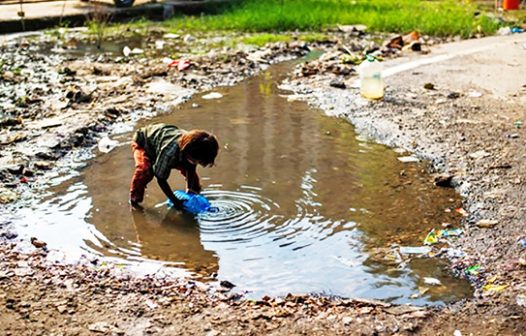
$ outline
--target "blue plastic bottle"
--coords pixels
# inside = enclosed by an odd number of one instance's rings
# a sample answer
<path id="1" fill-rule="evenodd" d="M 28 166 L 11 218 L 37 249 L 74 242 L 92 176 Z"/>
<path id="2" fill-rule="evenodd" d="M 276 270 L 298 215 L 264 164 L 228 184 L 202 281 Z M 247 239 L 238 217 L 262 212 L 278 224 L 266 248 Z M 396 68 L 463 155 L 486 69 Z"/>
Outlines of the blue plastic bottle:
<path id="1" fill-rule="evenodd" d="M 210 202 L 203 195 L 197 194 L 193 194 L 187 193 L 181 190 L 174 191 L 174 196 L 183 202 L 183 206 L 184 210 L 193 214 L 197 214 L 208 211 L 211 207 Z M 173 207 L 173 203 L 168 199 L 167 203 L 169 207 Z"/>

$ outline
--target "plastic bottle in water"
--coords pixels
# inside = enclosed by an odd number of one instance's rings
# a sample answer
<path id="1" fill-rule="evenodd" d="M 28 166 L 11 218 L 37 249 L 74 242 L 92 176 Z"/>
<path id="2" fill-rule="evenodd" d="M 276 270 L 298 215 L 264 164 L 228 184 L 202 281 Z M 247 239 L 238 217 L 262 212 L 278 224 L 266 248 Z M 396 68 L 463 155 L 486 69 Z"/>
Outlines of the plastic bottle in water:
<path id="1" fill-rule="evenodd" d="M 358 70 L 360 77 L 360 93 L 365 97 L 371 99 L 381 99 L 384 95 L 384 84 L 382 76 L 383 67 L 381 63 L 376 60 L 373 56 L 367 55 L 366 59 L 359 65 Z"/>
<path id="2" fill-rule="evenodd" d="M 210 202 L 203 195 L 187 193 L 181 190 L 175 190 L 174 193 L 175 197 L 182 201 L 184 210 L 193 214 L 197 214 L 208 211 L 211 207 Z M 169 207 L 173 207 L 173 203 L 168 199 L 167 203 Z"/>

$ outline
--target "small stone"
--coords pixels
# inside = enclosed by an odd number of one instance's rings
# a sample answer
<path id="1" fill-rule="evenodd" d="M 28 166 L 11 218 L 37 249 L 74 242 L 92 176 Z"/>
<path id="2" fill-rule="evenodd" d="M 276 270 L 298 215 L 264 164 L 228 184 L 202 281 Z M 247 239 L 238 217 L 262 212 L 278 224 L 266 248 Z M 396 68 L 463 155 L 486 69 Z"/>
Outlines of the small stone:
<path id="1" fill-rule="evenodd" d="M 236 285 L 226 280 L 222 280 L 221 282 L 220 280 L 220 286 L 230 289 L 234 288 L 235 286 L 236 288 Z"/>
<path id="2" fill-rule="evenodd" d="M 425 83 L 424 85 L 424 89 L 430 90 L 434 90 L 435 89 L 435 85 L 432 83 Z"/>
<path id="3" fill-rule="evenodd" d="M 88 325 L 88 329 L 91 331 L 99 333 L 106 333 L 110 330 L 110 326 L 108 323 L 104 322 L 98 322 Z"/>
<path id="4" fill-rule="evenodd" d="M 346 84 L 344 82 L 337 79 L 333 79 L 329 84 L 332 87 L 342 89 L 346 89 Z"/>
<path id="5" fill-rule="evenodd" d="M 446 174 L 442 174 L 434 177 L 434 182 L 436 186 L 445 187 L 453 187 L 452 182 L 454 175 Z"/>
<path id="6" fill-rule="evenodd" d="M 476 225 L 480 228 L 491 228 L 495 227 L 498 223 L 498 221 L 496 220 L 483 219 L 483 220 L 478 221 Z"/>

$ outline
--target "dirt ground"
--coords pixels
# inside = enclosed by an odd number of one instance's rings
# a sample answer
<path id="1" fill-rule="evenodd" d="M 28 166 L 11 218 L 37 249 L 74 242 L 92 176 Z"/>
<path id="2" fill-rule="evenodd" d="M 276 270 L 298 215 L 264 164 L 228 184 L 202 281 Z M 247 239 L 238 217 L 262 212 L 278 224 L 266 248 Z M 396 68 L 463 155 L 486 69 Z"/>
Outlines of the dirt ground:
<path id="1" fill-rule="evenodd" d="M 310 45 L 299 42 L 242 50 L 213 50 L 199 56 L 190 56 L 193 65 L 187 72 L 169 68 L 159 59 L 139 55 L 128 57 L 104 55 L 80 58 L 53 53 L 46 57 L 41 51 L 56 45 L 57 41 L 7 41 L 2 46 L 1 125 L 0 186 L 0 234 L 4 242 L 0 250 L 0 327 L 4 335 L 180 335 L 346 335 L 411 334 L 434 335 L 519 335 L 526 333 L 526 289 L 524 282 L 526 271 L 526 250 L 521 241 L 526 235 L 523 220 L 524 197 L 523 156 L 524 84 L 518 79 L 504 89 L 499 80 L 518 77 L 525 69 L 520 58 L 524 53 L 522 36 L 477 41 L 476 46 L 453 44 L 434 49 L 428 55 L 379 49 L 384 57 L 402 56 L 387 63 L 391 70 L 385 99 L 374 102 L 359 99 L 354 83 L 357 79 L 351 62 L 342 63 L 341 54 L 352 55 L 374 47 L 370 38 L 355 30 L 334 34 L 332 42 Z M 284 87 L 330 114 L 349 118 L 360 134 L 415 153 L 420 158 L 429 160 L 431 172 L 443 175 L 464 197 L 464 234 L 460 240 L 449 242 L 442 255 L 451 259 L 452 269 L 460 276 L 468 276 L 475 289 L 475 298 L 440 308 L 396 306 L 377 301 L 290 295 L 284 298 L 264 298 L 258 301 L 247 300 L 220 284 L 202 285 L 191 280 L 139 276 L 87 259 L 69 266 L 55 262 L 46 251 L 19 239 L 8 223 L 18 207 L 31 200 L 31 194 L 45 188 L 48 173 L 70 169 L 72 155 L 93 146 L 117 124 L 129 122 L 143 115 L 163 113 L 197 92 L 221 85 L 231 85 L 277 61 L 306 54 L 309 49 L 322 48 L 327 52 L 321 59 L 300 67 Z M 420 66 L 398 71 L 400 64 L 444 55 L 440 62 L 422 62 Z M 186 37 L 187 49 L 206 48 L 206 40 Z M 79 38 L 62 38 L 62 49 L 79 42 Z M 467 268 L 477 264 L 481 266 L 477 273 L 466 273 Z M 152 46 L 157 37 L 153 31 L 148 45 Z"/>

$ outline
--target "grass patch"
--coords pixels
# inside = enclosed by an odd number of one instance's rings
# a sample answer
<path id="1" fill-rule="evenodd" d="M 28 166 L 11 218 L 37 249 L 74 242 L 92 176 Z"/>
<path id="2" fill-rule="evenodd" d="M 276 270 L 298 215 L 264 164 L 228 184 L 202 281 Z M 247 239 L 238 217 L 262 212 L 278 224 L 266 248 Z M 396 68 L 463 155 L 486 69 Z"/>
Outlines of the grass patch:
<path id="1" fill-rule="evenodd" d="M 436 0 L 432 1 L 410 0 L 395 1 L 391 0 L 245 0 L 227 10 L 221 14 L 208 16 L 175 18 L 165 23 L 170 30 L 196 30 L 200 31 L 219 30 L 231 30 L 251 32 L 267 32 L 300 30 L 305 31 L 319 30 L 338 24 L 365 24 L 370 30 L 405 33 L 416 30 L 422 33 L 438 36 L 457 35 L 468 37 L 476 33 L 493 34 L 500 24 L 485 15 L 476 15 L 478 7 L 470 1 Z"/>
<path id="2" fill-rule="evenodd" d="M 259 47 L 263 46 L 268 43 L 279 42 L 288 42 L 292 40 L 292 37 L 287 35 L 280 35 L 264 33 L 265 34 L 259 34 L 242 38 L 241 41 L 246 44 L 248 44 L 255 45 Z"/>

